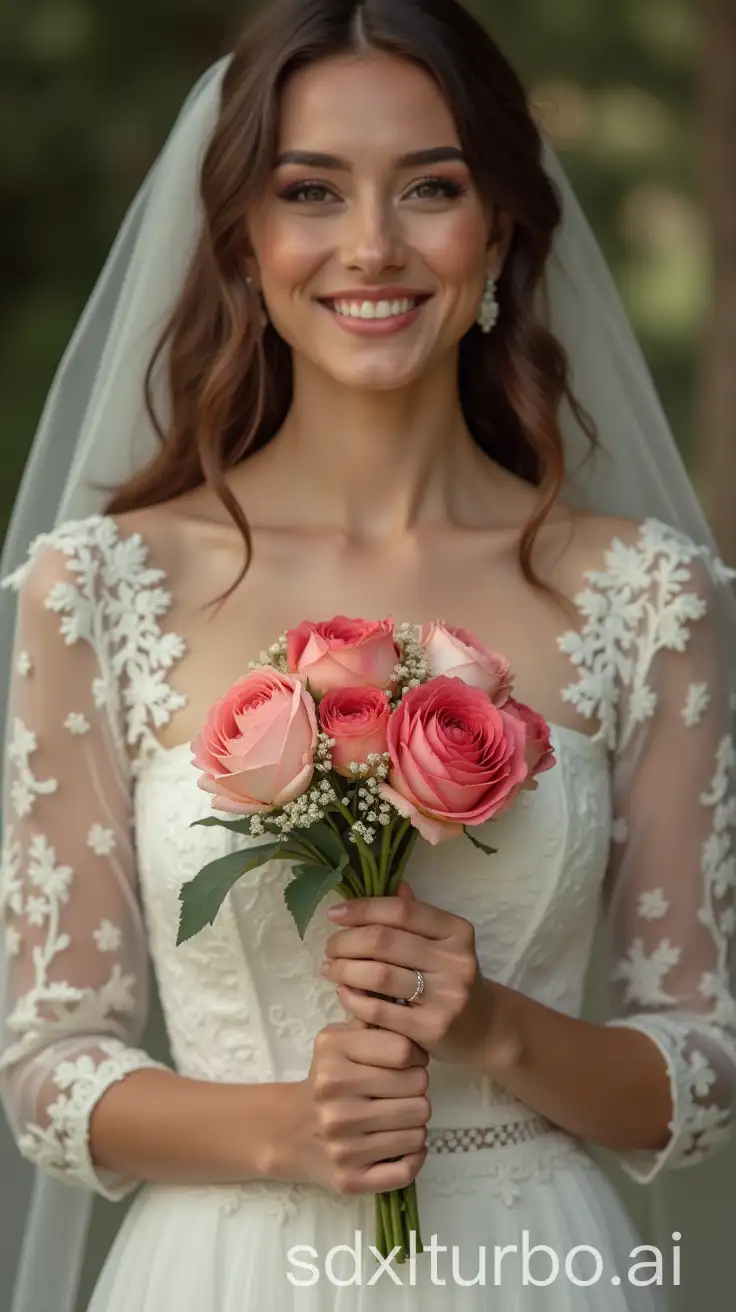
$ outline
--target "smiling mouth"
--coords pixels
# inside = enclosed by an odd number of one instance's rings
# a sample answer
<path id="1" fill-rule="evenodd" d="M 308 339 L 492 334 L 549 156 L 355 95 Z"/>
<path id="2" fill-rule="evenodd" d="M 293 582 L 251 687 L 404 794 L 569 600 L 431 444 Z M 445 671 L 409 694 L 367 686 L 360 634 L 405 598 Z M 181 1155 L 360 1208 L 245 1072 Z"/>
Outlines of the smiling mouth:
<path id="1" fill-rule="evenodd" d="M 429 293 L 414 296 L 398 298 L 394 300 L 370 300 L 358 301 L 323 299 L 321 303 L 341 317 L 349 319 L 368 321 L 398 318 L 410 313 L 431 298 Z"/>

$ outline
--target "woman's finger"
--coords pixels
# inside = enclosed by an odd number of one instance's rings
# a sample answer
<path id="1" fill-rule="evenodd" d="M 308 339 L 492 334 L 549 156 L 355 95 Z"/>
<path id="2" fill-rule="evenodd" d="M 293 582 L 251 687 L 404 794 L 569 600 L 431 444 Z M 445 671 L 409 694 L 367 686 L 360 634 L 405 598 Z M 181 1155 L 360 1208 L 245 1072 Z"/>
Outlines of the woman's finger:
<path id="1" fill-rule="evenodd" d="M 328 960 L 338 958 L 345 959 L 349 958 L 370 960 L 404 968 L 411 971 L 418 969 L 426 972 L 440 969 L 442 962 L 441 950 L 436 942 L 422 938 L 418 934 L 376 924 L 342 930 L 328 937 L 325 944 L 325 956 Z"/>
<path id="2" fill-rule="evenodd" d="M 352 988 L 387 995 L 392 998 L 409 999 L 417 988 L 417 975 L 415 971 L 381 962 L 356 959 L 339 958 L 325 963 L 321 968 L 321 973 L 337 984 L 345 984 Z"/>
<path id="3" fill-rule="evenodd" d="M 329 909 L 326 915 L 338 925 L 347 927 L 371 925 L 381 925 L 400 930 L 406 930 L 427 939 L 441 940 L 452 936 L 459 918 L 414 897 L 400 896 L 353 898 Z"/>
<path id="4" fill-rule="evenodd" d="M 363 993 L 346 985 L 340 984 L 337 989 L 341 1003 L 347 1011 L 375 1027 L 406 1036 L 421 1045 L 421 1023 L 418 1023 L 417 1014 L 421 1005 L 404 1005 Z"/>

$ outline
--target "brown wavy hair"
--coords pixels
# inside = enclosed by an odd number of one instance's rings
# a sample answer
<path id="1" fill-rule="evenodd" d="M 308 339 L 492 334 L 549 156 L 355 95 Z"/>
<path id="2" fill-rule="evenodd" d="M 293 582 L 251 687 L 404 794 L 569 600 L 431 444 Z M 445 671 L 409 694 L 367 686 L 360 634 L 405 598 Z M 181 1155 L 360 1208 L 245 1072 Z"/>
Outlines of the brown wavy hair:
<path id="1" fill-rule="evenodd" d="M 227 485 L 226 471 L 267 444 L 279 430 L 290 408 L 293 390 L 291 350 L 270 324 L 263 326 L 260 300 L 246 280 L 247 212 L 266 187 L 277 151 L 280 94 L 293 72 L 318 60 L 368 49 L 394 54 L 419 64 L 434 78 L 451 109 L 471 173 L 485 199 L 511 214 L 515 230 L 498 286 L 500 317 L 491 335 L 473 325 L 459 345 L 459 388 L 464 417 L 474 440 L 487 455 L 540 490 L 536 509 L 523 531 L 518 552 L 526 580 L 542 587 L 530 563 L 537 534 L 557 498 L 565 473 L 559 410 L 565 398 L 593 446 L 597 440 L 594 425 L 570 392 L 566 352 L 535 315 L 537 292 L 562 210 L 558 195 L 542 164 L 542 143 L 522 82 L 485 30 L 456 0 L 270 0 L 240 40 L 224 76 L 219 117 L 199 174 L 204 222 L 180 296 L 151 359 L 145 382 L 145 403 L 160 440 L 160 450 L 143 470 L 116 490 L 106 508 L 111 515 L 158 504 L 207 482 L 229 513 L 245 541 L 245 565 L 225 599 L 243 579 L 253 555 L 248 520 Z M 157 416 L 153 398 L 155 372 L 164 364 L 171 416 L 165 428 Z"/>

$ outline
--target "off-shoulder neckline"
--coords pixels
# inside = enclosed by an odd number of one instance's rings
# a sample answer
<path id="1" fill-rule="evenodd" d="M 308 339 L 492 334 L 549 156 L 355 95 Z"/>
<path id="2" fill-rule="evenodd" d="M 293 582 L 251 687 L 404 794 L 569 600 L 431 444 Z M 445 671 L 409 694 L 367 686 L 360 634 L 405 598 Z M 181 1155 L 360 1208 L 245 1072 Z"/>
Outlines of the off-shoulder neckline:
<path id="1" fill-rule="evenodd" d="M 97 513 L 60 523 L 50 532 L 40 534 L 28 550 L 26 563 L 0 582 L 1 587 L 19 586 L 27 568 L 44 544 L 57 546 L 69 556 L 73 555 L 76 535 L 81 531 L 80 547 L 96 545 L 95 529 L 101 530 L 99 544 L 102 550 L 124 544 L 132 554 L 127 563 L 141 574 L 141 582 L 147 587 L 154 586 L 158 597 L 154 615 L 162 616 L 170 607 L 172 598 L 166 570 L 151 563 L 153 547 L 140 528 L 125 529 L 112 514 Z M 583 621 L 590 606 L 591 588 L 602 584 L 612 570 L 614 575 L 627 574 L 630 568 L 637 574 L 636 559 L 627 560 L 627 554 L 654 547 L 687 547 L 686 558 L 712 554 L 709 548 L 698 545 L 683 532 L 653 517 L 633 522 L 638 531 L 635 542 L 625 542 L 619 533 L 612 532 L 599 569 L 588 569 L 582 573 L 583 584 L 572 600 Z M 557 737 L 599 756 L 608 754 L 611 744 L 601 724 L 590 733 L 548 719 L 550 727 Z M 150 760 L 175 760 L 190 747 L 188 741 L 165 747 L 149 725 L 139 725 L 142 751 L 134 761 L 134 770 Z M 181 635 L 160 629 L 153 613 L 147 618 L 168 646 L 159 672 L 167 671 L 176 658 L 186 650 L 187 642 Z M 573 667 L 581 664 L 582 654 L 574 649 L 581 644 L 582 632 L 572 627 L 558 636 L 559 648 L 571 655 Z M 174 710 L 187 703 L 183 694 L 174 694 L 171 689 L 170 713 L 161 721 L 162 706 L 158 706 L 158 725 L 168 722 Z"/>
<path id="2" fill-rule="evenodd" d="M 554 737 L 566 738 L 572 742 L 576 742 L 583 748 L 591 748 L 596 755 L 607 755 L 605 745 L 599 740 L 581 731 L 548 719 L 547 723 Z M 159 742 L 157 753 L 150 760 L 173 758 L 191 751 L 191 744 L 188 740 L 167 747 Z"/>

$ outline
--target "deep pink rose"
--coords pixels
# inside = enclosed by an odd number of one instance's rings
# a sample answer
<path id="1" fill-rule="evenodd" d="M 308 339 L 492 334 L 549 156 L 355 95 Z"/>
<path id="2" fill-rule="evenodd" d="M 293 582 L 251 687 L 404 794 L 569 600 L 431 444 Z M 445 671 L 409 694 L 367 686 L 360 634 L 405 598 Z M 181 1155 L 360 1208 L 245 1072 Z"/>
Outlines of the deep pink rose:
<path id="1" fill-rule="evenodd" d="M 213 809 L 241 814 L 250 814 L 269 810 L 294 800 L 306 790 L 312 779 L 318 728 L 314 701 L 298 678 L 264 666 L 237 681 L 210 709 L 202 732 L 192 744 L 193 764 L 203 773 L 198 782 L 199 787 L 213 795 Z"/>
<path id="2" fill-rule="evenodd" d="M 490 696 L 497 706 L 503 706 L 510 695 L 512 684 L 510 666 L 505 657 L 485 647 L 469 630 L 448 625 L 441 621 L 433 621 L 422 626 L 421 641 L 425 649 L 431 674 L 458 678 L 468 685 L 479 688 Z"/>
<path id="3" fill-rule="evenodd" d="M 328 621 L 317 623 L 305 621 L 296 628 L 287 632 L 287 654 L 289 669 L 309 682 L 310 690 L 319 696 L 341 687 L 371 686 L 382 689 L 389 688 L 399 654 L 393 638 L 393 622 L 391 618 L 376 622 L 338 616 Z"/>
<path id="4" fill-rule="evenodd" d="M 526 759 L 530 774 L 535 775 L 550 769 L 555 763 L 554 749 L 551 741 L 550 728 L 543 716 L 526 705 L 510 697 L 506 707 L 507 711 L 521 720 L 526 728 Z"/>
<path id="5" fill-rule="evenodd" d="M 331 750 L 333 767 L 342 775 L 351 778 L 355 777 L 347 768 L 350 762 L 365 763 L 369 754 L 384 754 L 387 750 L 387 731 L 391 712 L 384 692 L 376 687 L 340 688 L 326 695 L 319 705 L 319 718 L 322 729 L 336 744 Z"/>
<path id="6" fill-rule="evenodd" d="M 455 678 L 439 676 L 406 693 L 389 722 L 388 745 L 391 761 L 388 782 L 379 786 L 379 793 L 415 826 L 432 845 L 461 834 L 464 825 L 473 826 L 486 822 L 507 809 L 524 785 L 528 773 L 525 755 L 526 729 L 521 719 L 494 705 L 486 693 Z"/>

